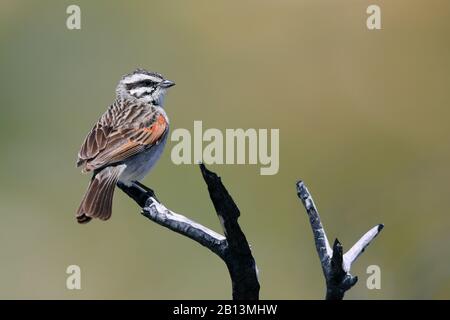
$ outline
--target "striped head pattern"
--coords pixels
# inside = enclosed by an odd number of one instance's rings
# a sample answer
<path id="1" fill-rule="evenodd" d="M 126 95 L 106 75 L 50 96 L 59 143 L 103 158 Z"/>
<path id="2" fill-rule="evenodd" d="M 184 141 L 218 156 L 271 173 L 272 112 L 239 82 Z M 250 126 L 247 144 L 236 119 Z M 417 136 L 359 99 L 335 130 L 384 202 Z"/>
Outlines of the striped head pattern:
<path id="1" fill-rule="evenodd" d="M 118 97 L 150 103 L 161 106 L 163 105 L 164 97 L 168 88 L 176 84 L 175 83 L 164 78 L 161 74 L 154 72 L 149 72 L 143 69 L 138 69 L 131 73 L 123 76 L 118 85 L 116 91 Z"/>

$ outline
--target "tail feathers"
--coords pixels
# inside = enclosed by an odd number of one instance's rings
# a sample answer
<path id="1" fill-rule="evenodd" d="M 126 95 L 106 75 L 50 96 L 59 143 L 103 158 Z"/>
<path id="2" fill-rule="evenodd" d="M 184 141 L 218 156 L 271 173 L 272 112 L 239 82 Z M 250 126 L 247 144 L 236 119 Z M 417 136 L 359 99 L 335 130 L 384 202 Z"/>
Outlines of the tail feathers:
<path id="1" fill-rule="evenodd" d="M 118 165 L 120 166 L 107 167 L 96 174 L 91 181 L 79 207 L 76 216 L 78 223 L 87 223 L 93 218 L 98 218 L 102 220 L 107 220 L 110 218 L 112 211 L 112 203 L 115 187 L 120 175 L 126 167 L 125 165 Z"/>

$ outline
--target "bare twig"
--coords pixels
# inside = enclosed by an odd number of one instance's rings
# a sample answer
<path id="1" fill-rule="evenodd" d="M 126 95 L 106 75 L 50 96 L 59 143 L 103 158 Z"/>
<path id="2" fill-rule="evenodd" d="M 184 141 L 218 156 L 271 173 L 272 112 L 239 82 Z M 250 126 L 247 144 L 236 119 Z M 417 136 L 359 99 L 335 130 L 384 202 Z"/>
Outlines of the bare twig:
<path id="1" fill-rule="evenodd" d="M 168 209 L 157 200 L 153 191 L 136 181 L 130 187 L 120 183 L 117 185 L 142 208 L 142 214 L 149 219 L 171 230 L 190 238 L 209 249 L 220 257 L 226 264 L 229 271 L 232 283 L 233 299 L 238 300 L 257 300 L 259 296 L 259 284 L 257 276 L 257 267 L 246 238 L 237 221 L 240 215 L 239 210 L 218 176 L 207 169 L 204 165 L 200 164 L 202 175 L 208 187 L 208 190 L 223 229 L 225 237 L 206 227 Z"/>
<path id="2" fill-rule="evenodd" d="M 330 246 L 317 209 L 311 195 L 303 182 L 299 181 L 297 184 L 297 193 L 303 204 L 308 214 L 313 233 L 317 251 L 321 262 L 322 268 L 326 281 L 327 290 L 326 295 L 326 300 L 339 300 L 343 299 L 345 292 L 355 285 L 358 279 L 357 277 L 350 274 L 350 269 L 352 264 L 384 227 L 382 224 L 377 225 L 366 233 L 347 253 L 343 254 L 343 249 L 341 243 L 336 239 L 332 249 Z"/>
<path id="3" fill-rule="evenodd" d="M 233 294 L 233 299 L 238 300 L 257 300 L 259 297 L 259 291 L 260 287 L 257 276 L 257 267 L 247 240 L 238 223 L 240 212 L 234 201 L 222 183 L 220 178 L 215 173 L 210 171 L 202 164 L 200 164 L 201 171 L 208 188 L 209 193 L 220 221 L 221 225 L 227 240 L 228 245 L 223 258 L 228 268 L 232 280 Z"/>

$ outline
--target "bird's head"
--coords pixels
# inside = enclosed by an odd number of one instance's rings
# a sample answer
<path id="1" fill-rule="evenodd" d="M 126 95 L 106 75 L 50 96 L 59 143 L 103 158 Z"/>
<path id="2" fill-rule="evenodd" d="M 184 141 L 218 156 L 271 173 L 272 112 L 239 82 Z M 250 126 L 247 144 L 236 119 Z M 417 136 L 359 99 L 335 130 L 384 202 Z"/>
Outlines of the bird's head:
<path id="1" fill-rule="evenodd" d="M 118 85 L 116 90 L 117 96 L 127 99 L 136 99 L 136 100 L 162 106 L 163 104 L 165 94 L 168 88 L 174 86 L 175 83 L 164 78 L 161 74 L 154 72 L 149 72 L 143 69 L 138 69 L 131 73 L 123 76 Z"/>

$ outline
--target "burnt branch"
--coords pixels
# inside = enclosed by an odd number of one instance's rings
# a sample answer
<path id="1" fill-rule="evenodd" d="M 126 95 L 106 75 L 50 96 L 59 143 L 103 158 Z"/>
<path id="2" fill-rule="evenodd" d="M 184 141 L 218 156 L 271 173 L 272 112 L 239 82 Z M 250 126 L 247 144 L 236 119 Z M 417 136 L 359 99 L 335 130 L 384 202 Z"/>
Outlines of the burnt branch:
<path id="1" fill-rule="evenodd" d="M 220 221 L 225 236 L 218 233 L 180 214 L 174 212 L 164 206 L 156 197 L 153 191 L 140 183 L 135 181 L 130 187 L 118 182 L 118 187 L 134 200 L 142 209 L 142 214 L 147 218 L 173 231 L 192 239 L 213 252 L 223 260 L 228 268 L 232 283 L 232 296 L 234 300 L 258 300 L 260 287 L 257 276 L 257 267 L 247 240 L 238 223 L 240 213 L 238 208 L 217 174 L 208 170 L 204 165 L 200 164 L 201 173 L 207 185 L 210 197 Z"/>
<path id="2" fill-rule="evenodd" d="M 355 285 L 358 279 L 357 277 L 350 274 L 351 265 L 379 233 L 384 228 L 383 224 L 377 225 L 363 235 L 349 251 L 343 254 L 343 248 L 340 242 L 336 239 L 331 249 L 316 206 L 312 197 L 304 183 L 300 180 L 297 184 L 297 193 L 307 212 L 313 233 L 316 247 L 319 257 L 326 282 L 326 300 L 342 300 L 346 291 Z"/>
<path id="3" fill-rule="evenodd" d="M 209 195 L 214 206 L 227 241 L 227 246 L 223 258 L 228 268 L 232 281 L 233 295 L 233 299 L 238 300 L 257 300 L 259 297 L 259 292 L 260 286 L 258 281 L 256 264 L 251 252 L 250 246 L 245 236 L 238 223 L 240 212 L 234 201 L 221 181 L 221 178 L 214 173 L 210 171 L 202 164 L 199 165 L 204 179 L 208 187 Z"/>

